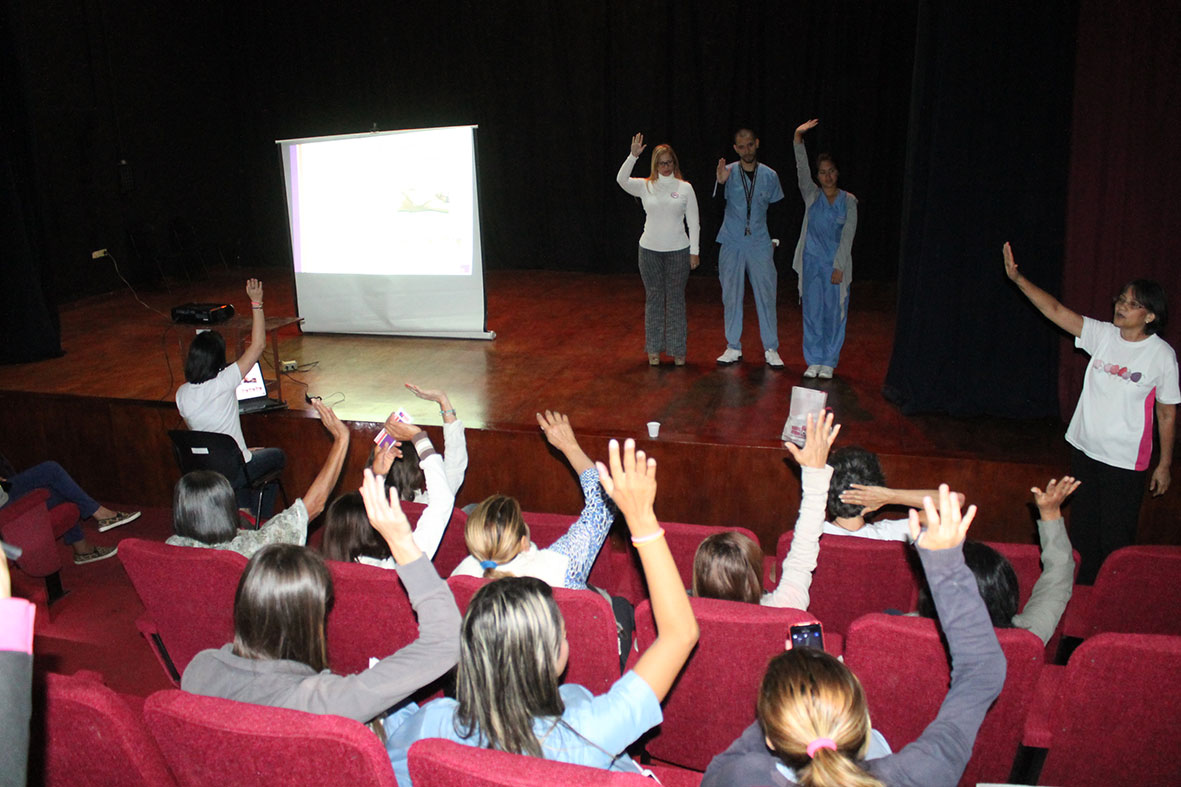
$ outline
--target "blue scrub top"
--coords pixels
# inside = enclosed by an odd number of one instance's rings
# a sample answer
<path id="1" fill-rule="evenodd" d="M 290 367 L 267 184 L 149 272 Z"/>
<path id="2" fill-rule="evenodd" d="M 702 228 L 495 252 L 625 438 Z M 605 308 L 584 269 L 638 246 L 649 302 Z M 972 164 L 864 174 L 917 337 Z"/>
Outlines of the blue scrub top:
<path id="1" fill-rule="evenodd" d="M 754 190 L 751 203 L 750 222 L 750 236 L 745 234 L 747 220 L 746 207 L 746 195 L 742 181 L 746 177 L 741 171 L 740 161 L 727 165 L 730 174 L 724 186 L 726 205 L 724 221 L 716 239 L 718 243 L 727 244 L 746 243 L 770 245 L 771 238 L 765 221 L 769 204 L 782 200 L 784 196 L 777 173 L 771 168 L 761 163 L 757 165 Z"/>

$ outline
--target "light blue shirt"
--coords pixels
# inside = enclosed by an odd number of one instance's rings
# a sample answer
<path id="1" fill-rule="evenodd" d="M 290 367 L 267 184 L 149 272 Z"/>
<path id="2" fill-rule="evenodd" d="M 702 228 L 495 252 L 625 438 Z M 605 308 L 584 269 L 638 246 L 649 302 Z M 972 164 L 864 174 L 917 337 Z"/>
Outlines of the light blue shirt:
<path id="1" fill-rule="evenodd" d="M 781 200 L 785 197 L 777 174 L 772 168 L 760 163 L 757 167 L 750 213 L 750 236 L 745 235 L 747 223 L 747 208 L 746 193 L 743 182 L 746 177 L 742 172 L 740 162 L 732 162 L 728 167 L 730 174 L 723 187 L 726 204 L 723 224 L 716 238 L 717 242 L 723 244 L 750 243 L 770 246 L 771 240 L 766 221 L 768 205 Z"/>
<path id="2" fill-rule="evenodd" d="M 559 721 L 546 716 L 534 720 L 534 731 L 541 744 L 545 759 L 629 773 L 642 772 L 623 750 L 648 730 L 662 722 L 663 718 L 661 706 L 648 684 L 630 670 L 618 680 L 606 694 L 595 696 L 582 686 L 571 684 L 560 686 L 560 693 L 566 709 Z M 442 697 L 419 708 L 412 705 L 385 719 L 387 730 L 400 719 L 405 721 L 388 733 L 386 745 L 399 785 L 411 785 L 408 766 L 408 750 L 415 741 L 427 738 L 441 738 L 472 746 L 485 746 L 478 732 L 463 738 L 456 728 L 457 701 Z"/>

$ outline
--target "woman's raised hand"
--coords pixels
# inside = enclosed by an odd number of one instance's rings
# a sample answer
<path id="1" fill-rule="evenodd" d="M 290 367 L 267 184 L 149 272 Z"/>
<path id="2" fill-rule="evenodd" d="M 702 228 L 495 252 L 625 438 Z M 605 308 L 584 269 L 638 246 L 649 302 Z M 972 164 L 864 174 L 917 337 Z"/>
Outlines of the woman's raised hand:
<path id="1" fill-rule="evenodd" d="M 548 442 L 563 453 L 568 453 L 572 450 L 580 450 L 568 417 L 560 412 L 546 410 L 544 414 L 536 413 L 537 420 Z"/>
<path id="2" fill-rule="evenodd" d="M 794 135 L 794 141 L 798 142 L 802 141 L 803 134 L 815 127 L 819 123 L 819 119 L 814 118 L 810 120 L 806 121 L 796 128 Z"/>
<path id="3" fill-rule="evenodd" d="M 253 278 L 247 280 L 246 287 L 246 292 L 252 303 L 263 303 L 263 286 L 261 280 Z"/>
<path id="4" fill-rule="evenodd" d="M 383 476 L 373 474 L 372 469 L 366 469 L 360 491 L 369 522 L 379 533 L 390 547 L 396 562 L 402 564 L 416 558 L 421 552 L 414 544 L 411 526 L 399 503 L 396 490 L 386 490 Z"/>
<path id="5" fill-rule="evenodd" d="M 618 441 L 613 438 L 609 443 L 609 466 L 600 462 L 596 463 L 602 485 L 625 518 L 633 538 L 639 538 L 657 531 L 659 527 L 654 511 L 654 502 L 657 488 L 656 475 L 656 459 L 646 456 L 642 450 L 636 451 L 634 439 L 629 438 L 625 441 L 622 458 Z"/>
<path id="6" fill-rule="evenodd" d="M 643 133 L 637 133 L 632 137 L 630 148 L 630 152 L 632 156 L 638 158 L 646 147 L 643 142 Z"/>
<path id="7" fill-rule="evenodd" d="M 917 545 L 929 550 L 939 550 L 953 548 L 962 543 L 978 508 L 972 504 L 961 517 L 961 495 L 951 493 L 948 484 L 940 484 L 939 489 L 938 512 L 934 500 L 930 497 L 923 498 L 927 525 L 925 529 L 920 526 L 919 515 L 915 509 L 909 510 L 909 522 L 912 539 Z"/>
<path id="8" fill-rule="evenodd" d="M 374 453 L 374 457 L 372 465 L 373 472 L 378 475 L 386 476 L 391 468 L 395 459 L 402 457 L 402 453 L 399 447 L 400 443 L 396 441 L 384 446 L 376 446 Z"/>
<path id="9" fill-rule="evenodd" d="M 446 393 L 441 390 L 432 390 L 424 389 L 412 383 L 405 383 L 405 387 L 411 391 L 416 397 L 429 401 L 433 401 L 441 404 L 442 400 L 446 398 Z"/>
<path id="10" fill-rule="evenodd" d="M 806 439 L 805 446 L 801 449 L 791 442 L 784 442 L 785 446 L 801 467 L 822 468 L 826 466 L 829 452 L 840 430 L 840 425 L 833 425 L 834 414 L 830 411 L 823 415 L 818 422 L 812 413 L 808 415 L 806 426 Z"/>
<path id="11" fill-rule="evenodd" d="M 311 401 L 312 407 L 317 411 L 324 426 L 335 438 L 343 438 L 347 439 L 349 436 L 348 426 L 344 424 L 329 406 L 324 404 L 320 398 L 313 398 Z"/>
<path id="12" fill-rule="evenodd" d="M 1061 515 L 1060 508 L 1062 503 L 1081 485 L 1081 481 L 1069 476 L 1065 476 L 1060 479 L 1051 479 L 1047 484 L 1044 492 L 1036 486 L 1031 488 L 1040 515 L 1043 520 L 1049 520 L 1058 519 Z"/>
<path id="13" fill-rule="evenodd" d="M 397 440 L 402 441 L 411 440 L 422 430 L 416 425 L 404 422 L 395 417 L 396 413 L 391 413 L 384 425 L 386 432 Z"/>
<path id="14" fill-rule="evenodd" d="M 1013 281 L 1016 281 L 1020 275 L 1018 268 L 1015 262 L 1010 243 L 1006 241 L 1003 247 L 1003 257 L 1005 272 L 1008 278 Z"/>

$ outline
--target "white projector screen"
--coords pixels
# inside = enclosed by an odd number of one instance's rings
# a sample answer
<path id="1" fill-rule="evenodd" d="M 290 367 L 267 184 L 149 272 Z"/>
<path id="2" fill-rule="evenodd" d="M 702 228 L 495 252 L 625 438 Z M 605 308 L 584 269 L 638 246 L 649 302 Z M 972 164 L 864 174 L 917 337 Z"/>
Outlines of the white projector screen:
<path id="1" fill-rule="evenodd" d="M 485 329 L 485 302 L 476 169 L 475 126 L 457 126 L 278 141 L 285 179 L 296 287 L 296 307 L 305 331 L 436 336 L 459 338 L 493 338 Z"/>

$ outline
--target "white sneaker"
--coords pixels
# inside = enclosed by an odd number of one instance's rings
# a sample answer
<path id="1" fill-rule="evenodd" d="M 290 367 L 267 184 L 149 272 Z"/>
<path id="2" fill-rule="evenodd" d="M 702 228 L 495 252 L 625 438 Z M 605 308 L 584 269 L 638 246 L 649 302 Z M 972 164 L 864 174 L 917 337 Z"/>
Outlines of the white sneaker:
<path id="1" fill-rule="evenodd" d="M 776 369 L 780 369 L 784 368 L 784 363 L 775 349 L 768 349 L 764 352 L 766 364 L 769 366 Z"/>
<path id="2" fill-rule="evenodd" d="M 835 371 L 833 367 L 822 365 L 818 367 L 817 376 L 821 379 L 832 379 Z"/>
<path id="3" fill-rule="evenodd" d="M 819 365 L 812 364 L 814 365 L 809 365 L 803 374 L 803 377 L 808 378 L 816 378 L 821 368 Z"/>
<path id="4" fill-rule="evenodd" d="M 720 365 L 731 365 L 740 361 L 742 357 L 741 351 L 733 348 L 727 347 L 723 354 L 716 359 L 717 363 Z"/>

